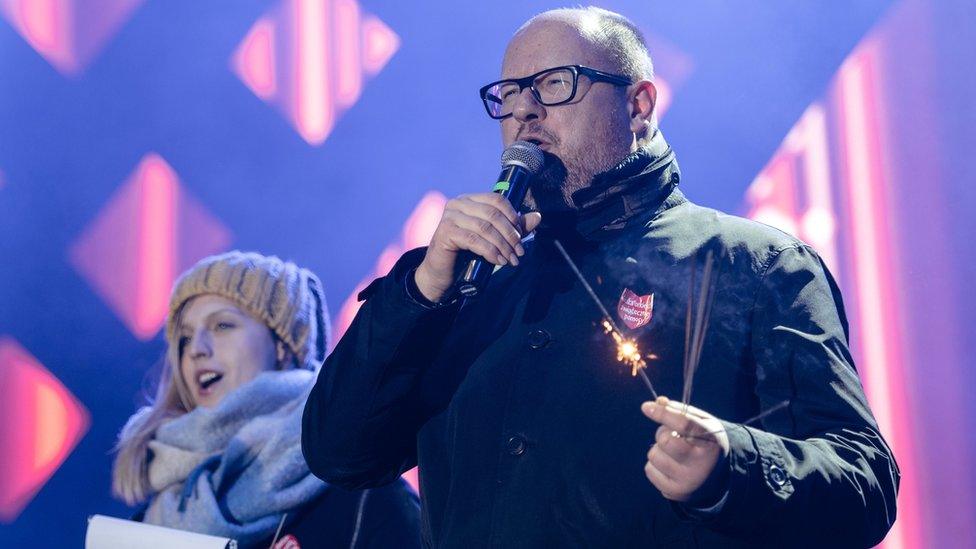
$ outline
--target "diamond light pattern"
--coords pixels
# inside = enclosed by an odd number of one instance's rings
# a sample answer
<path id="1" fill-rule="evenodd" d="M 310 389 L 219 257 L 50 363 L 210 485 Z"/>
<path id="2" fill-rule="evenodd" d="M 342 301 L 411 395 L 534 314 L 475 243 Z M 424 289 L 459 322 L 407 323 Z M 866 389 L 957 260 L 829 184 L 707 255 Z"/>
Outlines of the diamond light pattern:
<path id="1" fill-rule="evenodd" d="M 836 216 L 837 206 L 830 174 L 830 160 L 826 109 L 820 101 L 810 106 L 785 138 L 781 146 L 747 190 L 746 197 L 748 206 L 747 217 L 771 225 L 805 240 L 815 247 L 838 279 L 840 272 L 837 261 Z"/>
<path id="2" fill-rule="evenodd" d="M 0 385 L 5 395 L 0 401 L 0 473 L 0 522 L 12 522 L 64 461 L 87 430 L 90 423 L 89 413 L 72 394 L 35 358 L 10 337 L 0 337 Z"/>
<path id="3" fill-rule="evenodd" d="M 181 188 L 178 176 L 162 157 L 153 152 L 144 157 L 130 177 L 110 200 L 69 251 L 69 261 L 137 338 L 146 340 L 154 336 L 162 325 L 167 312 L 169 291 L 176 276 L 202 257 L 227 249 L 232 239 L 229 231 Z"/>
<path id="4" fill-rule="evenodd" d="M 283 0 L 256 21 L 238 47 L 231 60 L 231 68 L 255 95 L 276 107 L 309 144 L 318 145 L 325 141 L 340 115 L 358 101 L 365 80 L 381 70 L 400 46 L 399 38 L 382 20 L 361 11 L 356 0 Z"/>
<path id="5" fill-rule="evenodd" d="M 448 198 L 438 191 L 429 191 L 422 198 L 404 224 L 400 238 L 385 248 L 377 260 L 373 271 L 360 282 L 343 304 L 333 323 L 333 334 L 332 341 L 338 341 L 351 324 L 362 303 L 358 299 L 358 295 L 374 278 L 387 275 L 402 254 L 411 249 L 428 245 L 439 222 Z M 418 470 L 416 467 L 406 472 L 401 476 L 419 493 L 419 483 Z"/>
<path id="6" fill-rule="evenodd" d="M 890 206 L 892 187 L 884 161 L 885 113 L 895 112 L 886 108 L 883 88 L 885 42 L 873 34 L 864 38 L 840 67 L 825 98 L 812 104 L 785 138 L 780 148 L 747 190 L 747 216 L 803 238 L 815 246 L 836 277 L 845 265 L 850 282 L 845 291 L 853 313 L 852 332 L 859 336 L 851 342 L 865 392 L 882 433 L 895 452 L 903 476 L 899 489 L 898 519 L 881 546 L 887 548 L 922 547 L 916 459 L 916 443 L 911 428 L 911 405 L 905 384 L 908 367 L 903 328 L 906 314 L 899 284 L 897 251 L 893 246 L 896 221 Z"/>
<path id="7" fill-rule="evenodd" d="M 343 304 L 333 323 L 333 341 L 338 341 L 352 322 L 361 305 L 357 298 L 358 294 L 374 279 L 386 275 L 403 253 L 411 249 L 427 245 L 430 241 L 442 215 L 447 199 L 441 192 L 429 191 L 422 198 L 404 224 L 400 238 L 385 248 L 378 258 L 374 268 L 356 287 Z"/>
<path id="8" fill-rule="evenodd" d="M 75 0 L 0 0 L 0 12 L 29 44 L 61 73 L 68 76 L 79 75 L 98 54 L 144 0 L 100 0 L 96 2 Z"/>

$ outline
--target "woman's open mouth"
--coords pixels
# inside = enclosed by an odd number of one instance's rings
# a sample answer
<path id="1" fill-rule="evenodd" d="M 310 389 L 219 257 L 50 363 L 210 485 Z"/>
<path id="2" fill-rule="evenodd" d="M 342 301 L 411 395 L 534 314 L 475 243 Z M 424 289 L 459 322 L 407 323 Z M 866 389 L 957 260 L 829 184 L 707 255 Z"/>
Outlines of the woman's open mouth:
<path id="1" fill-rule="evenodd" d="M 196 379 L 198 384 L 200 395 L 207 395 L 212 394 L 214 385 L 221 381 L 223 377 L 222 373 L 214 371 L 205 370 L 197 373 Z"/>

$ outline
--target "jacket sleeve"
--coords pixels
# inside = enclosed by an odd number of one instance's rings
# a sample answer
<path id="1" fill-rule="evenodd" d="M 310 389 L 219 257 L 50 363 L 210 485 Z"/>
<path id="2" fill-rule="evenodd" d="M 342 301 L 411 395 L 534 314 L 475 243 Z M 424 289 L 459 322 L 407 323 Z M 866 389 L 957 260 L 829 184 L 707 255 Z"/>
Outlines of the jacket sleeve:
<path id="1" fill-rule="evenodd" d="M 401 549 L 418 549 L 422 547 L 420 510 L 419 499 L 415 492 L 401 479 L 387 486 L 371 490 L 365 505 L 359 537 L 354 547 L 362 549 L 385 549 L 393 547 Z"/>
<path id="2" fill-rule="evenodd" d="M 326 360 L 306 403 L 302 428 L 302 449 L 310 470 L 322 479 L 347 489 L 360 489 L 388 484 L 416 464 L 416 435 L 429 413 L 420 401 L 418 383 L 425 369 L 434 359 L 457 311 L 457 305 L 431 307 L 415 300 L 407 292 L 405 281 L 424 257 L 424 248 L 406 252 L 387 276 L 377 279 L 359 295 L 365 300 L 349 329 Z"/>
<path id="3" fill-rule="evenodd" d="M 757 376 L 756 392 L 763 410 L 789 399 L 789 407 L 764 419 L 761 429 L 726 423 L 731 448 L 729 463 L 731 470 L 727 499 L 718 513 L 702 519 L 714 528 L 744 538 L 779 546 L 870 547 L 881 541 L 895 520 L 896 496 L 900 475 L 892 453 L 880 434 L 853 365 L 848 345 L 848 327 L 838 287 L 818 256 L 810 248 L 799 244 L 780 251 L 767 266 L 755 303 L 751 341 Z"/>

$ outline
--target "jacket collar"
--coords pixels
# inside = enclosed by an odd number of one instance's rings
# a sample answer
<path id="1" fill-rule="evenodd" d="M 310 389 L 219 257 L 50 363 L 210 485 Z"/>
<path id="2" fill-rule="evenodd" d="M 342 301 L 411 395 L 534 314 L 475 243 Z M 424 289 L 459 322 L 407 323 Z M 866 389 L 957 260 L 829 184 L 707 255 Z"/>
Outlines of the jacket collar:
<path id="1" fill-rule="evenodd" d="M 549 233 L 553 236 L 582 238 L 587 241 L 601 241 L 613 237 L 621 230 L 646 223 L 649 219 L 661 211 L 684 201 L 682 194 L 676 188 L 680 179 L 680 172 L 675 155 L 658 129 L 645 147 L 629 155 L 616 166 L 595 176 L 591 185 L 573 193 L 572 198 L 576 210 L 562 219 L 554 219 L 542 228 L 542 234 Z M 572 234 L 566 234 L 568 229 L 572 229 Z"/>

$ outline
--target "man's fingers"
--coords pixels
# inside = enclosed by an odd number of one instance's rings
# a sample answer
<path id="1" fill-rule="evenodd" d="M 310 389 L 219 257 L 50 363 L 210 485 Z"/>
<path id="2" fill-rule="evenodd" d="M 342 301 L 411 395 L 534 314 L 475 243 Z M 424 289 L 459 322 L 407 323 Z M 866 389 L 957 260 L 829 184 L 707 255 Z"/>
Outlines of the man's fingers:
<path id="1" fill-rule="evenodd" d="M 689 474 L 682 463 L 669 454 L 669 450 L 656 444 L 653 445 L 648 453 L 648 460 L 661 472 L 671 479 L 676 485 Z M 671 444 L 670 447 L 672 448 L 682 445 L 678 444 Z"/>
<path id="2" fill-rule="evenodd" d="M 711 415 L 700 409 L 689 404 L 685 404 L 679 401 L 675 401 L 662 396 L 656 402 L 664 404 L 669 410 L 700 419 L 706 419 L 712 416 Z"/>
<path id="3" fill-rule="evenodd" d="M 657 401 L 643 403 L 641 407 L 642 412 L 649 418 L 680 433 L 691 433 L 694 428 L 699 425 L 697 417 L 691 416 L 682 412 L 682 410 L 663 405 L 662 400 L 658 399 Z"/>
<path id="4" fill-rule="evenodd" d="M 519 254 L 509 239 L 506 239 L 492 223 L 484 219 L 469 216 L 461 214 L 454 214 L 451 220 L 457 227 L 479 234 L 480 236 L 494 245 L 496 249 L 503 253 L 506 259 L 517 266 L 518 263 L 517 257 Z"/>
<path id="5" fill-rule="evenodd" d="M 498 210 L 505 215 L 511 225 L 517 226 L 518 222 L 518 215 L 515 209 L 509 201 L 503 195 L 496 193 L 482 193 L 478 194 L 464 195 L 461 199 L 490 206 Z"/>
<path id="6" fill-rule="evenodd" d="M 468 250 L 483 257 L 486 260 L 497 265 L 508 265 L 507 254 L 503 254 L 496 246 L 477 233 L 454 225 L 449 232 L 448 238 L 450 243 L 455 249 L 464 250 Z"/>
<path id="7" fill-rule="evenodd" d="M 663 471 L 657 461 L 660 458 L 654 457 L 652 458 L 654 447 L 649 453 L 648 459 L 645 465 L 645 472 L 647 472 L 650 480 L 660 487 L 666 488 L 670 491 L 674 491 L 677 486 L 676 480 Z M 655 478 L 651 478 L 651 472 L 653 472 L 659 482 L 655 482 Z"/>
<path id="8" fill-rule="evenodd" d="M 652 460 L 649 455 L 649 460 L 645 463 L 645 474 L 650 481 L 661 491 L 662 495 L 668 499 L 676 500 L 677 497 L 673 495 L 681 492 L 681 487 L 676 480 L 660 469 L 656 457 Z"/>
<path id="9" fill-rule="evenodd" d="M 522 227 L 522 234 L 527 235 L 533 231 L 540 224 L 542 217 L 540 212 L 529 212 L 521 216 Z"/>
<path id="10" fill-rule="evenodd" d="M 642 413 L 647 417 L 653 420 L 655 411 L 655 406 L 653 401 L 647 401 L 642 403 L 641 408 Z"/>
<path id="11" fill-rule="evenodd" d="M 655 438 L 656 442 L 655 447 L 659 447 L 662 451 L 678 463 L 683 463 L 693 454 L 695 441 L 687 436 L 677 431 L 661 425 L 657 430 Z"/>
<path id="12" fill-rule="evenodd" d="M 453 209 L 456 213 L 452 212 L 453 219 L 459 224 L 463 223 L 465 228 L 487 234 L 494 231 L 503 239 L 509 248 L 519 256 L 525 254 L 520 242 L 522 237 L 517 228 L 518 223 L 517 214 L 513 223 L 508 213 L 497 208 L 493 205 L 470 200 L 459 200 Z"/>

